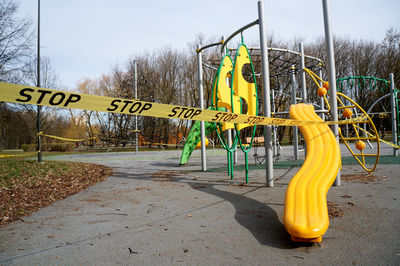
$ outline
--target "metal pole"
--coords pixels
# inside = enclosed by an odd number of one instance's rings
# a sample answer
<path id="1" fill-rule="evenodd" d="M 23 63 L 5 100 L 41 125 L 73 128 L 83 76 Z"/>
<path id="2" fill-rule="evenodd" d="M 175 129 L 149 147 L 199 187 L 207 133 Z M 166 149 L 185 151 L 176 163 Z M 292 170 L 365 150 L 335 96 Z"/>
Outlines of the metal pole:
<path id="1" fill-rule="evenodd" d="M 324 103 L 324 97 L 320 97 L 320 110 L 324 110 L 325 106 L 324 108 L 325 101 Z M 322 120 L 325 120 L 325 113 L 323 112 L 319 114 L 321 115 L 320 116 Z M 318 76 L 322 78 L 322 67 L 319 68 L 319 72 Z M 321 81 L 318 82 L 320 87 L 322 87 L 322 85 L 323 85 Z"/>
<path id="2" fill-rule="evenodd" d="M 328 63 L 328 76 L 329 84 L 330 96 L 331 116 L 333 121 L 338 121 L 337 97 L 336 90 L 336 80 L 335 61 L 333 43 L 333 39 L 331 31 L 330 22 L 330 18 L 329 5 L 328 0 L 322 0 L 323 7 L 324 23 L 325 35 L 325 39 L 327 47 Z M 338 126 L 336 123 L 333 127 L 333 132 L 336 138 L 339 145 L 339 139 Z M 335 186 L 340 186 L 340 169 L 334 183 Z"/>
<path id="3" fill-rule="evenodd" d="M 238 162 L 238 151 L 237 146 L 236 146 L 233 151 L 233 164 L 237 164 Z M 233 138 L 236 138 L 236 131 L 233 129 L 231 129 L 233 133 Z"/>
<path id="4" fill-rule="evenodd" d="M 137 60 L 134 60 L 134 86 L 135 100 L 139 99 L 138 98 L 137 93 L 137 82 L 138 84 L 137 75 Z M 138 118 L 136 114 L 135 117 L 135 154 L 138 154 Z"/>
<path id="5" fill-rule="evenodd" d="M 291 71 L 291 98 L 292 104 L 296 104 L 296 82 L 295 71 L 295 67 L 293 64 L 290 69 Z M 293 132 L 293 136 L 294 152 L 294 159 L 297 160 L 298 160 L 299 156 L 298 141 L 298 128 L 297 126 L 293 126 L 292 128 Z"/>
<path id="6" fill-rule="evenodd" d="M 397 141 L 398 139 L 397 134 L 400 132 L 397 132 L 396 122 L 397 117 L 395 101 L 395 92 L 394 77 L 393 73 L 389 73 L 390 86 L 390 90 L 391 94 L 390 93 L 391 103 L 392 123 L 392 141 L 394 145 L 397 145 Z M 397 148 L 393 148 L 393 156 L 398 156 L 398 150 Z"/>
<path id="7" fill-rule="evenodd" d="M 263 0 L 259 0 L 258 4 L 259 26 L 260 42 L 262 65 L 262 72 L 263 84 L 264 116 L 271 117 L 270 89 L 270 84 L 269 69 L 267 44 L 266 29 L 266 22 L 264 16 L 264 5 Z M 273 169 L 272 146 L 272 133 L 271 126 L 269 125 L 264 127 L 265 141 L 266 170 L 266 182 L 268 187 L 274 187 L 273 176 Z"/>
<path id="8" fill-rule="evenodd" d="M 272 129 L 273 133 L 273 157 L 274 159 L 276 155 L 277 156 L 278 151 L 277 142 L 277 127 L 275 126 L 274 125 Z M 275 113 L 275 101 L 274 103 L 275 97 L 275 91 L 273 90 L 271 90 L 271 108 L 273 113 Z"/>
<path id="9" fill-rule="evenodd" d="M 37 86 L 39 89 L 41 85 L 40 82 L 40 0 L 38 0 L 38 30 L 37 35 L 38 33 L 37 40 Z M 37 104 L 37 133 L 39 134 L 41 130 L 41 106 Z M 38 162 L 41 163 L 42 161 L 42 154 L 41 139 L 40 135 L 37 135 L 38 151 Z"/>
<path id="10" fill-rule="evenodd" d="M 204 110 L 203 87 L 203 83 L 202 54 L 200 50 L 202 44 L 198 44 L 198 51 L 199 51 L 197 55 L 198 63 L 198 82 L 199 90 L 200 108 Z M 206 171 L 207 170 L 206 165 L 206 157 L 205 136 L 205 128 L 204 121 L 199 122 L 201 123 L 201 153 L 202 171 Z"/>
<path id="11" fill-rule="evenodd" d="M 303 43 L 299 43 L 300 61 L 300 66 L 301 70 L 300 71 L 301 75 L 301 79 L 302 97 L 302 102 L 305 103 L 306 103 L 307 99 L 306 82 L 306 78 L 304 69 L 305 67 L 305 57 Z"/>

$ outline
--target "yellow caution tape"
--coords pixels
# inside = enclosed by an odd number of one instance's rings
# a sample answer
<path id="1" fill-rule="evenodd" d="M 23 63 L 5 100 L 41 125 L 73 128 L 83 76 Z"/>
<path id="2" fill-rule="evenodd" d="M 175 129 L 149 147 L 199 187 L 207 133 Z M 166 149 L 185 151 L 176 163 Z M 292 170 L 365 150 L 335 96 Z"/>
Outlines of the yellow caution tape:
<path id="1" fill-rule="evenodd" d="M 85 138 L 83 139 L 73 139 L 61 137 L 56 136 L 52 135 L 43 134 L 43 132 L 41 132 L 36 135 L 44 136 L 52 138 L 66 141 L 75 142 L 81 142 L 86 140 L 95 139 L 98 137 Z"/>
<path id="2" fill-rule="evenodd" d="M 39 152 L 37 151 L 38 152 L 24 154 L 8 155 L 7 154 L 1 155 L 0 154 L 0 158 L 10 157 L 14 157 L 27 156 L 35 155 Z"/>
<path id="3" fill-rule="evenodd" d="M 394 144 L 384 140 L 380 138 L 379 137 L 379 141 L 384 143 L 395 148 L 400 149 L 400 146 Z M 356 128 L 357 128 L 362 131 L 364 132 L 371 137 L 375 137 L 375 136 L 366 130 L 356 125 L 355 124 Z"/>
<path id="4" fill-rule="evenodd" d="M 92 95 L 73 93 L 63 91 L 6 83 L 0 82 L 0 101 L 12 102 L 22 104 L 30 104 L 66 108 L 87 110 L 104 112 L 128 114 L 155 117 L 173 119 L 182 119 L 226 123 L 231 123 L 257 125 L 299 126 L 313 124 L 319 124 L 324 123 L 329 125 L 334 124 L 350 124 L 356 121 L 361 121 L 366 119 L 362 117 L 349 120 L 320 122 L 318 121 L 301 121 L 289 119 L 274 118 L 216 111 L 196 108 L 148 102 L 136 100 L 124 99 Z"/>

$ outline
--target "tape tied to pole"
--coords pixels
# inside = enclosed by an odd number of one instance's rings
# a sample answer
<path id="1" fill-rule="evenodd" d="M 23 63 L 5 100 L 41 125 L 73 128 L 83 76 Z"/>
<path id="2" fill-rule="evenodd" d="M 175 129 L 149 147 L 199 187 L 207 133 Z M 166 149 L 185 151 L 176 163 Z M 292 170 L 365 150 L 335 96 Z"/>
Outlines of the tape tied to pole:
<path id="1" fill-rule="evenodd" d="M 29 104 L 56 107 L 62 108 L 86 110 L 103 112 L 127 114 L 173 119 L 181 119 L 225 123 L 230 123 L 254 125 L 298 126 L 317 124 L 350 124 L 356 121 L 364 121 L 366 117 L 359 117 L 352 119 L 337 121 L 327 121 L 323 122 L 315 121 L 303 121 L 241 114 L 173 105 L 126 99 L 116 98 L 103 96 L 74 93 L 57 90 L 33 87 L 29 86 L 0 82 L 0 101 L 22 104 Z"/>
<path id="2" fill-rule="evenodd" d="M 80 142 L 92 139 L 96 139 L 99 137 L 94 137 L 79 139 L 74 139 L 61 137 L 52 135 L 45 134 L 42 132 L 40 132 L 36 135 L 43 136 L 56 139 L 65 141 L 76 142 Z"/>
<path id="3" fill-rule="evenodd" d="M 29 156 L 32 156 L 38 154 L 39 151 L 36 152 L 23 154 L 11 154 L 13 155 L 6 154 L 0 155 L 0 158 L 13 157 Z"/>

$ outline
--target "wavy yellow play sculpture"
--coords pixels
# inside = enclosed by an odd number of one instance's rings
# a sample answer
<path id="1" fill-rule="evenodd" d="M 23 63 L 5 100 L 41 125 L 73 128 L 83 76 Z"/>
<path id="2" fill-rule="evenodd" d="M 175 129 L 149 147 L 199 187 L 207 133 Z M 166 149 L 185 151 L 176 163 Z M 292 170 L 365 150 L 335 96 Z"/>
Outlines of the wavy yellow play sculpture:
<path id="1" fill-rule="evenodd" d="M 323 124 L 314 125 L 300 126 L 299 128 L 305 139 L 307 148 L 307 153 L 305 161 L 301 168 L 292 179 L 287 189 L 285 198 L 284 225 L 286 229 L 290 234 L 293 241 L 312 242 L 318 242 L 322 241 L 322 236 L 327 230 L 329 226 L 329 221 L 326 197 L 328 190 L 334 181 L 341 166 L 341 159 L 339 146 L 333 133 L 327 125 Z M 290 118 L 298 120 L 303 120 L 322 121 L 314 111 L 314 106 L 306 104 L 299 104 L 290 106 Z"/>

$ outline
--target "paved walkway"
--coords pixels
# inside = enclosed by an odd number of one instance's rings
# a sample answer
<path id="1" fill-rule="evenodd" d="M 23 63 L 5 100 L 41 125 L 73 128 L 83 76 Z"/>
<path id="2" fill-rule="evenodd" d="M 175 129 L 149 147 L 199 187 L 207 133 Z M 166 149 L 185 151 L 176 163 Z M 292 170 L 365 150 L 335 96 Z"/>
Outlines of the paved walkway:
<path id="1" fill-rule="evenodd" d="M 235 171 L 236 180 L 230 181 L 225 172 L 200 172 L 200 151 L 195 151 L 187 166 L 178 167 L 178 153 L 174 151 L 163 152 L 110 153 L 58 156 L 49 159 L 91 162 L 111 166 L 115 173 L 105 181 L 45 208 L 21 220 L 0 228 L 0 265 L 75 265 L 79 264 L 98 265 L 128 264 L 135 265 L 354 265 L 400 265 L 400 165 L 380 165 L 374 175 L 379 179 L 368 183 L 342 181 L 342 186 L 330 188 L 327 199 L 343 210 L 343 217 L 330 219 L 330 226 L 320 245 L 305 246 L 293 244 L 282 223 L 284 194 L 291 177 L 296 173 L 298 167 L 275 169 L 275 188 L 265 188 L 265 169 L 259 169 L 250 171 L 250 185 L 243 186 L 244 172 Z M 208 168 L 214 169 L 225 165 L 226 152 L 208 150 Z M 343 166 L 342 175 L 363 173 L 360 166 Z M 289 147 L 284 147 L 282 159 L 290 159 L 292 151 Z M 385 153 L 390 154 L 391 149 L 386 149 Z M 244 160 L 239 153 L 239 162 Z"/>

